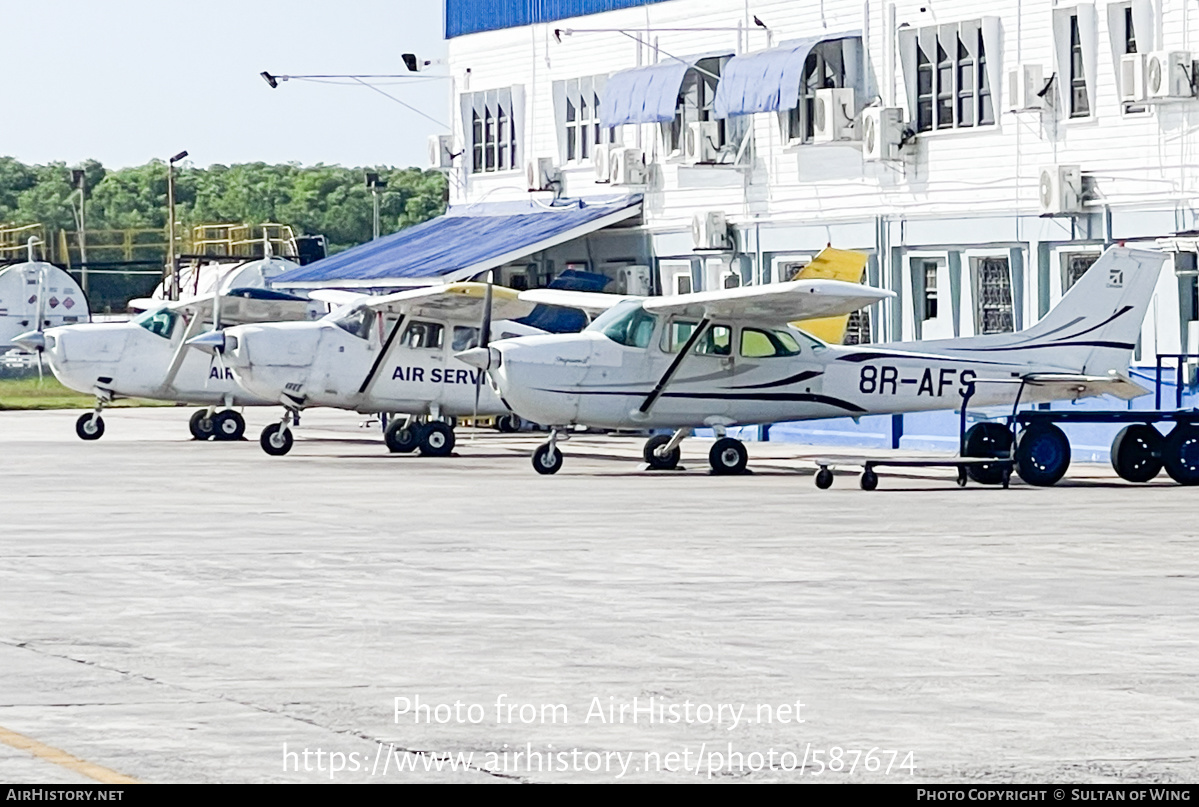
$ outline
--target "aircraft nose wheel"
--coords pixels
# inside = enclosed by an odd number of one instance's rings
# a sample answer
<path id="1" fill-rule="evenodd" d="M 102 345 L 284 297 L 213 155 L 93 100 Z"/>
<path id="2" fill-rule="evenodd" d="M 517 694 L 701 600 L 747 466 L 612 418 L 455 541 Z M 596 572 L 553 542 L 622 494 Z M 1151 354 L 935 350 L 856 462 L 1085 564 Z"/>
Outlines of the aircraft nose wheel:
<path id="1" fill-rule="evenodd" d="M 286 455 L 292 448 L 294 440 L 290 429 L 279 423 L 274 423 L 266 427 L 263 431 L 260 438 L 260 445 L 267 454 L 274 456 Z"/>
<path id="2" fill-rule="evenodd" d="M 395 419 L 389 423 L 384 435 L 385 444 L 391 453 L 410 453 L 416 450 L 419 444 L 419 438 L 416 425 L 406 428 L 403 420 Z"/>
<path id="3" fill-rule="evenodd" d="M 231 410 L 226 410 L 215 415 L 212 419 L 213 435 L 217 441 L 234 441 L 239 440 L 244 436 L 246 425 L 243 416 L 238 412 Z"/>
<path id="4" fill-rule="evenodd" d="M 1170 477 L 1182 485 L 1199 485 L 1199 426 L 1179 423 L 1166 438 L 1163 450 L 1165 468 Z"/>
<path id="5" fill-rule="evenodd" d="M 721 475 L 741 474 L 745 471 L 748 459 L 748 454 L 743 444 L 734 438 L 724 437 L 716 441 L 710 450 L 709 459 L 713 473 Z"/>
<path id="6" fill-rule="evenodd" d="M 424 425 L 419 436 L 419 450 L 422 455 L 427 456 L 443 457 L 451 454 L 455 444 L 455 437 L 453 429 L 449 424 L 441 421 L 434 421 Z"/>
<path id="7" fill-rule="evenodd" d="M 1148 482 L 1158 475 L 1163 465 L 1162 437 L 1156 429 L 1147 424 L 1133 424 L 1122 429 L 1113 441 L 1111 452 L 1111 462 L 1116 473 L 1124 480 L 1136 483 Z"/>
<path id="8" fill-rule="evenodd" d="M 543 444 L 536 449 L 532 458 L 533 467 L 540 475 L 551 475 L 557 473 L 563 465 L 563 456 L 560 450 L 549 444 Z"/>
<path id="9" fill-rule="evenodd" d="M 104 433 L 105 428 L 103 420 L 99 415 L 89 413 L 81 416 L 76 423 L 76 431 L 78 436 L 84 440 L 90 441 L 99 439 Z"/>
<path id="10" fill-rule="evenodd" d="M 681 449 L 677 446 L 663 456 L 658 453 L 658 449 L 670 443 L 672 439 L 672 435 L 660 434 L 649 438 L 643 449 L 643 458 L 650 468 L 656 470 L 671 470 L 677 467 L 681 457 Z"/>
<path id="11" fill-rule="evenodd" d="M 1057 483 L 1064 475 L 1070 463 L 1071 455 L 1068 439 L 1060 428 L 1052 424 L 1032 424 L 1021 432 L 1016 446 L 1015 465 L 1016 471 L 1022 480 L 1031 485 L 1040 486 L 1051 486 Z"/>
<path id="12" fill-rule="evenodd" d="M 201 441 L 206 441 L 214 436 L 214 429 L 213 418 L 209 417 L 207 410 L 202 409 L 195 412 L 191 417 L 189 423 L 189 429 L 194 439 Z"/>

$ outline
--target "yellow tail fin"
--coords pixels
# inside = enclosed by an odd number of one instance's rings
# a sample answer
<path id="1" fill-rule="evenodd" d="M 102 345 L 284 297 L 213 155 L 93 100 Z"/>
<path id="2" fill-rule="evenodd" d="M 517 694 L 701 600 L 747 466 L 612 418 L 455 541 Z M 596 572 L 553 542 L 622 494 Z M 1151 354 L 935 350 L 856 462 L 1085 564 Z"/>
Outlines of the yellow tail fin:
<path id="1" fill-rule="evenodd" d="M 860 284 L 863 280 L 868 256 L 863 253 L 826 247 L 806 266 L 795 275 L 791 280 L 818 279 L 831 279 Z M 794 321 L 794 326 L 830 344 L 841 344 L 845 336 L 849 315 Z"/>

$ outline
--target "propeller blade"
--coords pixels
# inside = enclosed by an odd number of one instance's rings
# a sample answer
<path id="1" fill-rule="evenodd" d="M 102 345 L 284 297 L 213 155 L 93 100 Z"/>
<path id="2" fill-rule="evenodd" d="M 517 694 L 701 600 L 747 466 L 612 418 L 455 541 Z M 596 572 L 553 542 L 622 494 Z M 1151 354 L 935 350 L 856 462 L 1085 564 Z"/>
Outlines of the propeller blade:
<path id="1" fill-rule="evenodd" d="M 39 385 L 40 387 L 44 382 L 43 358 L 42 352 L 39 348 L 36 353 L 38 371 Z"/>
<path id="2" fill-rule="evenodd" d="M 484 292 L 484 300 L 478 347 L 488 350 L 491 326 L 493 290 L 490 276 Z M 482 382 L 485 370 L 479 369 L 476 374 L 473 418 L 472 422 L 476 425 L 476 431 L 472 433 L 472 441 L 477 431 L 477 421 Z"/>

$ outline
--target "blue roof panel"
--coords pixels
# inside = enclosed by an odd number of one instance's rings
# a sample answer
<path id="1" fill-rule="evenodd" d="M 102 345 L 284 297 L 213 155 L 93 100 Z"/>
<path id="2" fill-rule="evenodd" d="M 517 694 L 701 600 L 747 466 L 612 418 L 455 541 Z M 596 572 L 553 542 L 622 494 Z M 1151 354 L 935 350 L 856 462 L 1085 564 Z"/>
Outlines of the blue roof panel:
<path id="1" fill-rule="evenodd" d="M 547 22 L 615 10 L 653 4 L 665 0 L 445 0 L 445 34 L 447 39 L 473 33 Z"/>
<path id="2" fill-rule="evenodd" d="M 468 278 L 512 260 L 636 215 L 640 209 L 640 195 L 590 200 L 559 200 L 553 207 L 530 202 L 463 205 L 450 209 L 445 215 L 284 273 L 271 280 L 276 287 L 349 284 L 361 287 L 371 280 L 383 285 L 431 279 L 449 281 Z"/>

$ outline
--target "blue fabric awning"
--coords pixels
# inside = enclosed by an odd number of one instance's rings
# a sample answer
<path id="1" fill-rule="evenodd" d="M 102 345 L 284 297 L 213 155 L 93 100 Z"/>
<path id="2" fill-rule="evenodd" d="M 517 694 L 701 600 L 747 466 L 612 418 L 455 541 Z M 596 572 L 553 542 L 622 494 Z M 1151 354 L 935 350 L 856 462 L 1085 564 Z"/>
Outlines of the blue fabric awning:
<path id="1" fill-rule="evenodd" d="M 731 116 L 792 109 L 797 106 L 805 61 L 813 48 L 821 42 L 860 37 L 860 32 L 855 31 L 831 36 L 823 35 L 805 38 L 776 48 L 734 57 L 724 67 L 713 104 L 713 115 L 721 120 Z"/>
<path id="2" fill-rule="evenodd" d="M 274 287 L 291 288 L 335 287 L 348 288 L 380 288 L 467 279 L 512 261 L 636 216 L 641 210 L 641 195 L 587 200 L 560 200 L 551 207 L 530 202 L 473 204 L 454 207 L 442 216 L 279 275 L 271 281 Z"/>
<path id="3" fill-rule="evenodd" d="M 693 63 L 684 60 L 673 59 L 655 65 L 616 72 L 608 78 L 600 103 L 600 118 L 602 126 L 609 127 L 626 124 L 659 123 L 673 120 L 680 88 L 686 73 Z"/>

